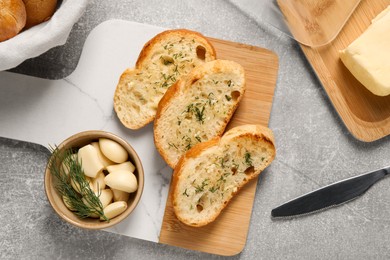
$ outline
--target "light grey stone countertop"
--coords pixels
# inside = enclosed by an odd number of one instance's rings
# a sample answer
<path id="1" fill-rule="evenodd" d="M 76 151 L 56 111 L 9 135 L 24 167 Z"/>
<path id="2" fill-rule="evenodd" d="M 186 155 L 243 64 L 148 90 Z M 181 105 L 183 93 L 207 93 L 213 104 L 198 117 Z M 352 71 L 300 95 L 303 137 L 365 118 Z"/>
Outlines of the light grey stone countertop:
<path id="1" fill-rule="evenodd" d="M 270 216 L 271 209 L 290 199 L 328 184 L 372 170 L 390 165 L 390 140 L 388 136 L 370 144 L 358 141 L 350 134 L 334 109 L 328 97 L 296 42 L 270 26 L 256 12 L 256 1 L 250 0 L 215 1 L 195 0 L 188 1 L 126 0 L 109 1 L 93 0 L 82 17 L 75 25 L 66 44 L 52 49 L 39 57 L 27 61 L 11 71 L 46 78 L 62 78 L 70 74 L 76 65 L 87 35 L 95 26 L 109 19 L 121 19 L 170 28 L 186 28 L 198 31 L 208 36 L 263 47 L 273 51 L 279 56 L 279 70 L 269 127 L 274 131 L 278 155 L 272 165 L 259 178 L 247 242 L 243 252 L 231 258 L 238 259 L 390 259 L 390 190 L 388 177 L 374 185 L 364 196 L 347 204 L 317 214 L 290 220 L 272 220 Z M 43 174 L 49 154 L 46 149 L 34 144 L 0 138 L 0 196 L 2 200 L 0 215 L 2 222 L 0 226 L 0 259 L 218 259 L 222 257 L 122 236 L 102 231 L 88 231 L 71 226 L 60 219 L 50 207 L 43 189 Z"/>

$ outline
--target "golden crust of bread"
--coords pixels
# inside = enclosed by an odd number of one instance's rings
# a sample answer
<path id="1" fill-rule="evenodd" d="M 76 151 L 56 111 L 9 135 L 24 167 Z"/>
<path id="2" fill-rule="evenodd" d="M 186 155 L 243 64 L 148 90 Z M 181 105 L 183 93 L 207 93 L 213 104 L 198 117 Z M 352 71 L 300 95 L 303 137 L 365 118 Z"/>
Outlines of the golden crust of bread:
<path id="1" fill-rule="evenodd" d="M 178 29 L 176 30 L 167 30 L 157 35 L 146 43 L 140 53 L 134 68 L 125 70 L 119 80 L 114 96 L 114 108 L 122 124 L 128 128 L 133 129 L 139 129 L 154 120 L 158 103 L 167 90 L 172 85 L 181 77 L 189 73 L 194 67 L 216 58 L 215 50 L 208 40 L 203 36 L 200 33 L 184 29 Z"/>
<path id="2" fill-rule="evenodd" d="M 0 0 L 0 42 L 7 40 L 15 36 L 22 30 L 26 23 L 26 11 L 25 6 L 22 0 Z"/>
<path id="3" fill-rule="evenodd" d="M 200 227 L 208 224 L 214 221 L 233 198 L 245 184 L 259 175 L 264 169 L 270 165 L 276 155 L 276 151 L 273 134 L 269 128 L 258 125 L 246 125 L 233 128 L 224 134 L 221 138 L 217 137 L 209 141 L 198 144 L 188 151 L 179 161 L 174 171 L 172 179 L 172 204 L 176 217 L 182 222 L 187 225 L 195 227 Z"/>
<path id="4" fill-rule="evenodd" d="M 167 30 L 162 32 L 158 34 L 147 42 L 142 49 L 137 60 L 136 64 L 136 68 L 141 68 L 148 63 L 148 56 L 152 55 L 153 50 L 155 47 L 157 45 L 173 35 L 179 35 L 177 36 L 188 38 L 195 37 L 198 42 L 206 44 L 207 49 L 210 53 L 209 55 L 214 59 L 216 58 L 216 54 L 215 50 L 213 46 L 201 33 L 194 31 L 186 29 L 175 29 L 171 30 Z"/>
<path id="5" fill-rule="evenodd" d="M 57 0 L 23 0 L 23 1 L 25 5 L 27 18 L 26 20 L 26 24 L 25 28 L 27 29 L 33 26 L 41 23 L 50 19 L 56 10 L 57 4 Z"/>
<path id="6" fill-rule="evenodd" d="M 174 168 L 180 158 L 189 148 L 197 143 L 210 140 L 216 136 L 221 136 L 239 104 L 244 94 L 246 88 L 245 73 L 243 67 L 239 64 L 235 62 L 226 60 L 215 60 L 206 63 L 194 69 L 186 76 L 177 81 L 165 94 L 159 103 L 154 124 L 154 139 L 157 149 L 168 165 Z"/>

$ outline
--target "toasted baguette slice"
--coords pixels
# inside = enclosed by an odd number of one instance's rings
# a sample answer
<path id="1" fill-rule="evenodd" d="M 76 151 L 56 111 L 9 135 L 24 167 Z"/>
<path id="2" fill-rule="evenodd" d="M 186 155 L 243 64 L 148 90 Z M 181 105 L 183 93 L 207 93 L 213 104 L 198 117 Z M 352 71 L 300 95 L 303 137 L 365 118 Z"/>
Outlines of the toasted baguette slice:
<path id="1" fill-rule="evenodd" d="M 214 48 L 205 37 L 196 32 L 182 29 L 165 31 L 157 35 L 145 44 L 138 58 L 135 68 L 125 70 L 121 76 L 114 95 L 114 108 L 122 124 L 128 128 L 133 129 L 138 129 L 153 121 L 156 113 L 158 103 L 169 87 L 178 79 L 184 75 L 188 74 L 193 68 L 208 61 L 214 60 L 216 56 Z"/>
<path id="2" fill-rule="evenodd" d="M 173 209 L 178 219 L 182 222 L 190 226 L 198 227 L 203 226 L 215 220 L 231 199 L 244 185 L 257 176 L 273 161 L 276 153 L 272 131 L 268 128 L 257 125 L 246 125 L 233 128 L 224 134 L 221 138 L 217 137 L 207 142 L 201 143 L 195 146 L 186 153 L 180 160 L 174 171 L 172 186 Z"/>
<path id="3" fill-rule="evenodd" d="M 159 104 L 154 126 L 154 138 L 157 149 L 167 163 L 174 169 L 180 157 L 189 149 L 196 144 L 222 135 L 226 126 L 227 125 L 244 94 L 245 90 L 245 75 L 243 67 L 236 62 L 224 60 L 216 60 L 204 64 L 196 68 L 185 77 L 180 80 L 173 86 L 166 93 Z"/>

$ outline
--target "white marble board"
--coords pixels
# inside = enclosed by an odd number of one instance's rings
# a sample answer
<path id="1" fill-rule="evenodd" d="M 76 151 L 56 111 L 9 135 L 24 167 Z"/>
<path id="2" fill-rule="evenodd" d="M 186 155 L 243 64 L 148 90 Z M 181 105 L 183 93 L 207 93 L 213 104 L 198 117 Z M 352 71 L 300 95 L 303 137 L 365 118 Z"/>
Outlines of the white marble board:
<path id="1" fill-rule="evenodd" d="M 119 135 L 130 143 L 138 153 L 143 163 L 145 174 L 145 185 L 142 199 L 133 214 L 120 224 L 105 230 L 111 232 L 141 239 L 158 242 L 172 170 L 164 162 L 155 148 L 153 141 L 153 131 L 151 123 L 143 129 L 135 131 L 124 128 L 117 118 L 113 109 L 113 95 L 120 75 L 127 67 L 133 67 L 140 51 L 145 43 L 151 38 L 165 29 L 148 25 L 120 20 L 110 20 L 99 25 L 91 32 L 85 43 L 78 66 L 72 74 L 62 80 L 50 80 L 6 72 L 0 72 L 0 136 L 40 144 L 44 146 L 58 144 L 68 137 L 78 132 L 86 130 L 104 130 Z"/>

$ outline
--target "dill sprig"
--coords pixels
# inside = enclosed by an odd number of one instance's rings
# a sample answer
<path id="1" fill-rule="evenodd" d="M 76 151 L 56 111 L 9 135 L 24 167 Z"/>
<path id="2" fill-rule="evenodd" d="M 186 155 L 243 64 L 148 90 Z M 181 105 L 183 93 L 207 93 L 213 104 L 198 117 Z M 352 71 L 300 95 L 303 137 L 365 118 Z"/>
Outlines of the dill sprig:
<path id="1" fill-rule="evenodd" d="M 52 175 L 57 179 L 57 183 L 55 187 L 60 194 L 60 195 L 64 197 L 70 207 L 78 217 L 83 218 L 89 217 L 93 215 L 97 215 L 106 221 L 110 221 L 104 214 L 102 204 L 98 196 L 100 196 L 100 192 L 96 195 L 90 186 L 88 181 L 85 177 L 81 163 L 76 158 L 72 156 L 73 152 L 69 149 L 62 151 L 56 147 L 54 148 L 50 146 L 49 148 L 52 153 L 52 156 L 49 162 L 49 168 Z M 76 191 L 72 186 L 70 180 L 72 180 L 79 191 Z"/>

